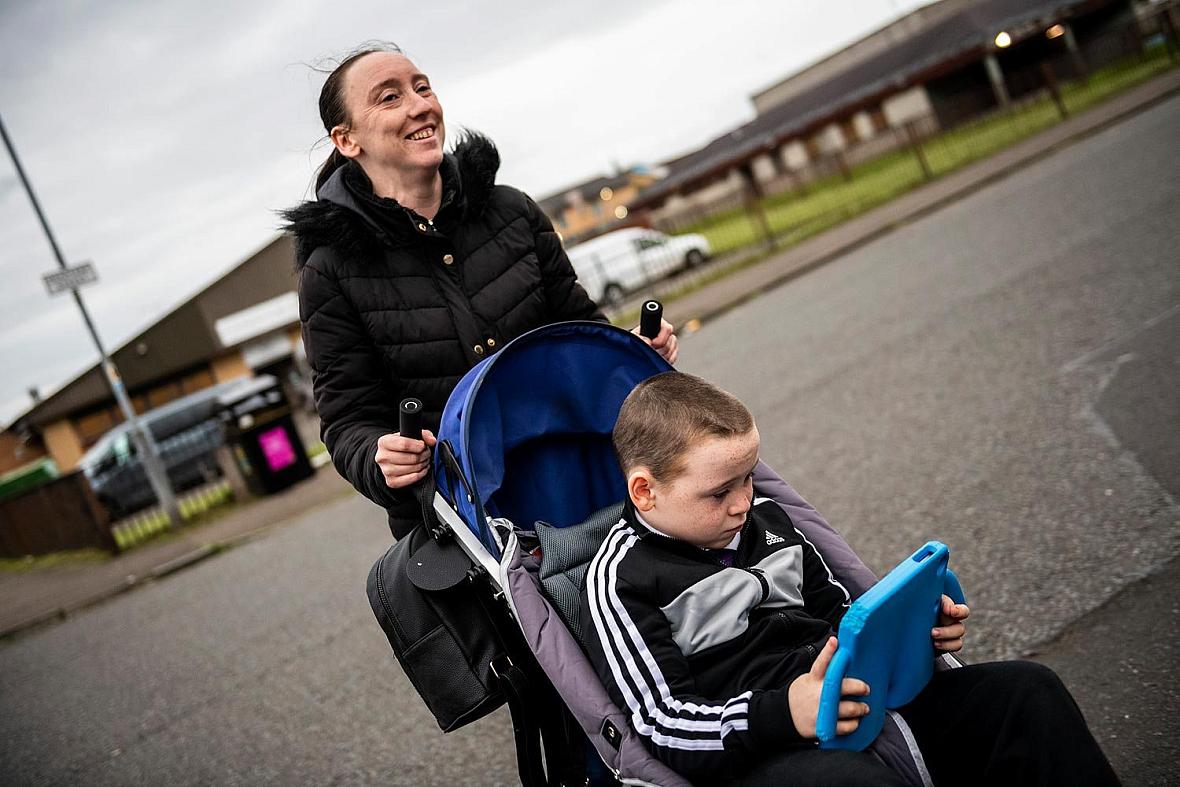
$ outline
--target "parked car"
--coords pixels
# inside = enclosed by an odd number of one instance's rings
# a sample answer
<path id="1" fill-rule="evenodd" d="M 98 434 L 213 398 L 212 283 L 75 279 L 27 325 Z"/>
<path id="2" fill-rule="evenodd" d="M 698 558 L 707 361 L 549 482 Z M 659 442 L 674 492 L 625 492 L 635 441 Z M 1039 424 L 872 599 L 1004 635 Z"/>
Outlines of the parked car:
<path id="1" fill-rule="evenodd" d="M 231 381 L 200 390 L 140 415 L 138 420 L 150 431 L 158 447 L 174 491 L 183 491 L 221 476 L 215 452 L 225 442 L 219 415 L 218 397 L 252 383 L 259 378 L 251 378 Z M 80 466 L 99 500 L 116 519 L 154 504 L 156 498 L 127 424 L 123 423 L 104 434 L 80 459 Z"/>
<path id="2" fill-rule="evenodd" d="M 626 228 L 597 237 L 577 245 L 568 250 L 568 255 L 580 282 L 591 297 L 601 304 L 612 306 L 620 304 L 627 295 L 654 281 L 661 279 L 677 271 L 698 265 L 709 258 L 711 251 L 707 239 L 701 234 L 691 234 L 672 236 L 647 228 Z"/>

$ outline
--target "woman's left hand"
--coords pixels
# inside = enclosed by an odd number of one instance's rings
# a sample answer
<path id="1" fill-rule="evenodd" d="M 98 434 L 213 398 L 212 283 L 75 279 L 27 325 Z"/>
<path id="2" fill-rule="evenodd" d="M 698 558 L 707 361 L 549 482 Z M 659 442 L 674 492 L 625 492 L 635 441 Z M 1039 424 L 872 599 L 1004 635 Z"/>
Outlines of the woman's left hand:
<path id="1" fill-rule="evenodd" d="M 640 326 L 635 327 L 632 332 L 650 346 L 670 364 L 675 364 L 678 354 L 678 341 L 671 324 L 665 320 L 661 320 L 661 327 L 657 336 L 653 339 L 649 339 L 640 333 Z"/>

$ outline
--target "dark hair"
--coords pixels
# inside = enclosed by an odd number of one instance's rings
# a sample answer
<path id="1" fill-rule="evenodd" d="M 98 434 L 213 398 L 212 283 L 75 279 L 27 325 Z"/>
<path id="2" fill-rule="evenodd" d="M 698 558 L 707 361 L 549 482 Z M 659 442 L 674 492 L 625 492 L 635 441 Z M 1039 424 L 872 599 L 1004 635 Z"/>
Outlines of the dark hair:
<path id="1" fill-rule="evenodd" d="M 389 53 L 404 54 L 400 47 L 391 42 L 381 41 L 368 41 L 350 51 L 330 72 L 321 90 L 319 98 L 319 110 L 321 121 L 330 138 L 332 129 L 340 125 L 348 125 L 350 121 L 344 95 L 344 82 L 348 71 L 353 64 L 364 56 L 375 53 Z M 332 152 L 318 170 L 315 186 L 317 192 L 332 173 L 349 160 L 333 147 Z"/>
<path id="2" fill-rule="evenodd" d="M 733 437 L 748 434 L 754 426 L 753 417 L 743 403 L 735 397 L 700 378 L 682 372 L 670 371 L 653 376 L 639 383 L 625 399 L 611 436 L 619 463 L 625 474 L 638 466 L 646 467 L 658 482 L 671 482 L 684 471 L 684 455 L 691 446 L 706 437 Z"/>

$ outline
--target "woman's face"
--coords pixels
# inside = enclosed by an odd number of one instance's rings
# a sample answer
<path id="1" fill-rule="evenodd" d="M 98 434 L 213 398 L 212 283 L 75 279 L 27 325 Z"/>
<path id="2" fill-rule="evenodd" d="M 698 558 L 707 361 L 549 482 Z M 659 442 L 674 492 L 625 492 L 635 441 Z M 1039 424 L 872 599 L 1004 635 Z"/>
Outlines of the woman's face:
<path id="1" fill-rule="evenodd" d="M 437 170 L 443 158 L 444 128 L 442 108 L 426 76 L 404 55 L 380 52 L 367 55 L 356 61 L 347 72 L 344 87 L 344 96 L 350 119 L 349 127 L 339 126 L 332 130 L 332 140 L 345 156 L 358 160 L 370 175 L 377 171 L 406 173 L 428 169 Z"/>

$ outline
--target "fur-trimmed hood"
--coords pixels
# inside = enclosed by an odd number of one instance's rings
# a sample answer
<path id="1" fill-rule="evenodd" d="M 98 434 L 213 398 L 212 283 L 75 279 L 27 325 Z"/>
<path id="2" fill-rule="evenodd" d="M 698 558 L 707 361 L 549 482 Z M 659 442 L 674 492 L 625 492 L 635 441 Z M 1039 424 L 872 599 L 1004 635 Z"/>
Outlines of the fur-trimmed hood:
<path id="1" fill-rule="evenodd" d="M 399 206 L 391 200 L 381 200 L 391 209 L 383 222 L 374 216 L 375 208 L 358 200 L 344 181 L 351 163 L 336 170 L 318 190 L 316 200 L 304 202 L 279 214 L 287 221 L 282 229 L 294 236 L 297 268 L 301 268 L 317 248 L 329 246 L 348 258 L 362 259 L 374 257 L 382 243 L 395 246 L 413 242 L 417 235 L 414 227 L 415 219 L 409 210 L 400 209 L 405 218 L 403 233 L 400 228 Z M 440 170 L 443 180 L 443 206 L 461 221 L 481 213 L 491 195 L 500 163 L 499 153 L 490 139 L 475 132 L 465 132 L 452 152 L 445 155 Z"/>

